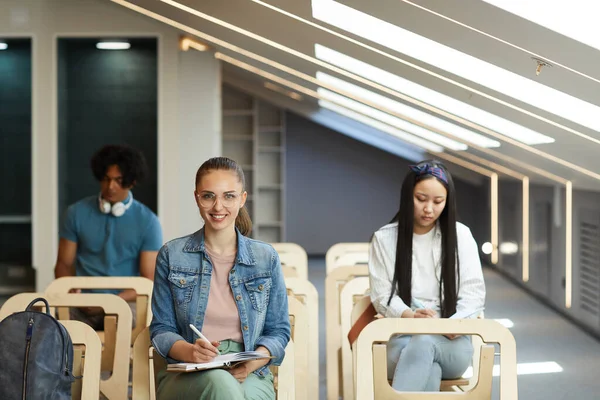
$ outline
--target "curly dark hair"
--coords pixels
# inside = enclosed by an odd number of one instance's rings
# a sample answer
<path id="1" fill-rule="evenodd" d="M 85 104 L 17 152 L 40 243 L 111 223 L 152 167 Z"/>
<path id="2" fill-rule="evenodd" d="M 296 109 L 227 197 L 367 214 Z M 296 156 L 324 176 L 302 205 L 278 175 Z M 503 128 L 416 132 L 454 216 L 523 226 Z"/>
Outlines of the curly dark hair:
<path id="1" fill-rule="evenodd" d="M 100 149 L 92 156 L 90 164 L 93 173 L 96 179 L 100 181 L 104 178 L 108 168 L 113 165 L 117 165 L 121 171 L 122 177 L 122 186 L 126 188 L 133 186 L 133 184 L 138 183 L 143 180 L 147 173 L 147 164 L 144 156 L 142 152 L 134 148 L 124 145 L 106 145 Z"/>

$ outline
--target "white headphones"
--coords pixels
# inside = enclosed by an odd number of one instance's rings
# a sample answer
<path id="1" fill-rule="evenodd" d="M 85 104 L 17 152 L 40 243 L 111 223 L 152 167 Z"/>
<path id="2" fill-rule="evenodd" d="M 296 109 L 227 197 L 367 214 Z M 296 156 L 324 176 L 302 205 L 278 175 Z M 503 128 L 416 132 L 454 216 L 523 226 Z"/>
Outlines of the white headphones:
<path id="1" fill-rule="evenodd" d="M 126 204 L 123 202 L 117 202 L 111 205 L 108 201 L 104 200 L 100 194 L 98 198 L 100 212 L 104 214 L 111 214 L 116 217 L 120 217 L 125 214 L 125 213 L 131 206 L 133 202 L 133 196 L 131 192 L 129 194 L 129 198 Z"/>

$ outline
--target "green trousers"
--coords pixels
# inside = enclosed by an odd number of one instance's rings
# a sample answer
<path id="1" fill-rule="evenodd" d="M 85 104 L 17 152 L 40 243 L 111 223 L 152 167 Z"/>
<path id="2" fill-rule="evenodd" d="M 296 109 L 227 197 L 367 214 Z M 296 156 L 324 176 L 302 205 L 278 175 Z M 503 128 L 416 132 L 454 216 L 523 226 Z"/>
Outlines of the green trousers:
<path id="1" fill-rule="evenodd" d="M 260 377 L 251 372 L 243 383 L 239 383 L 226 369 L 214 369 L 206 371 L 182 373 L 168 372 L 164 369 L 157 374 L 157 400 L 275 400 L 275 395 L 273 381 L 273 375 L 270 373 L 264 377 Z M 221 341 L 219 351 L 223 354 L 244 351 L 243 344 L 229 340 Z"/>

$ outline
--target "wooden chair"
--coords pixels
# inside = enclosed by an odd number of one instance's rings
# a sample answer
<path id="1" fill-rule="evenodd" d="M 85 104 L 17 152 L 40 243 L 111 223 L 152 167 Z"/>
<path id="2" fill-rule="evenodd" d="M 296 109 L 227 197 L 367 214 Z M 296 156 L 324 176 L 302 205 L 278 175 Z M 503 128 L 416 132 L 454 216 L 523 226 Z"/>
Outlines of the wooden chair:
<path id="1" fill-rule="evenodd" d="M 352 253 L 358 253 L 363 255 L 356 257 L 360 260 L 368 260 L 369 247 L 369 243 L 338 243 L 329 248 L 326 254 L 326 271 L 327 275 L 334 269 L 340 266 L 349 265 L 347 264 L 341 263 L 338 261 L 341 256 Z M 351 264 L 354 265 L 355 261 Z"/>
<path id="2" fill-rule="evenodd" d="M 145 328 L 137 337 L 133 347 L 132 398 L 136 400 L 156 400 L 156 373 L 166 367 L 166 361 L 156 352 L 152 346 L 149 335 L 149 328 Z M 281 366 L 277 367 L 273 366 L 270 369 L 274 376 L 275 391 L 277 400 L 295 400 L 294 369 L 294 344 L 291 340 L 285 350 L 285 359 Z"/>
<path id="3" fill-rule="evenodd" d="M 334 263 L 334 268 L 341 266 L 366 265 L 367 265 L 369 260 L 368 259 L 369 256 L 368 253 L 362 252 L 354 252 L 350 253 L 343 254 L 338 257 Z"/>
<path id="4" fill-rule="evenodd" d="M 344 399 L 354 399 L 353 357 L 351 348 L 347 338 L 348 333 L 352 325 L 351 318 L 355 302 L 365 297 L 365 293 L 368 291 L 370 286 L 368 277 L 357 277 L 347 282 L 342 289 L 340 296 L 340 310 L 341 328 L 339 331 L 341 347 L 341 369 L 343 396 Z"/>
<path id="5" fill-rule="evenodd" d="M 77 379 L 72 386 L 72 399 L 77 400 L 97 400 L 100 395 L 100 368 L 101 346 L 100 339 L 94 330 L 86 324 L 78 321 L 59 321 L 66 328 L 68 332 L 74 347 L 73 372 L 73 376 L 82 376 L 82 379 Z M 85 353 L 78 347 L 85 346 Z M 85 362 L 82 361 L 85 357 Z"/>
<path id="6" fill-rule="evenodd" d="M 295 400 L 296 398 L 295 392 L 296 388 L 295 381 L 295 346 L 293 340 L 290 340 L 285 350 L 285 358 L 281 365 L 277 367 L 271 365 L 270 369 L 274 376 L 275 391 L 277 400 Z"/>
<path id="7" fill-rule="evenodd" d="M 46 289 L 46 294 L 55 295 L 68 294 L 71 289 L 133 289 L 137 292 L 136 305 L 136 323 L 132 331 L 131 345 L 139 333 L 151 323 L 152 316 L 150 303 L 152 295 L 153 285 L 153 281 L 143 277 L 64 277 L 56 279 L 50 283 Z M 105 318 L 104 331 L 97 331 L 103 345 L 102 360 L 101 366 L 103 371 L 110 371 L 114 363 L 114 356 L 116 328 L 117 323 L 114 317 L 109 316 Z M 57 312 L 59 320 L 70 320 L 69 309 L 60 307 Z"/>
<path id="8" fill-rule="evenodd" d="M 296 355 L 302 351 L 307 351 L 308 369 L 308 396 L 312 399 L 318 399 L 319 395 L 319 373 L 318 369 L 319 361 L 319 338 L 318 293 L 315 287 L 307 280 L 299 278 L 286 278 L 285 281 L 288 292 L 288 296 L 293 296 L 301 302 L 306 307 L 308 322 L 308 342 L 311 344 L 305 348 L 295 348 Z"/>
<path id="9" fill-rule="evenodd" d="M 480 357 L 481 349 L 484 344 L 480 336 L 476 335 L 470 337 L 474 349 L 472 361 L 473 376 L 469 379 L 442 380 L 440 388 L 440 391 L 455 391 L 459 390 L 465 392 L 470 390 L 478 384 L 479 368 Z M 353 297 L 354 305 L 351 312 L 350 327 L 354 324 L 371 303 L 370 295 L 357 298 L 356 296 Z M 352 390 L 354 390 L 356 379 L 356 342 L 352 347 L 352 363 L 351 368 L 353 372 L 352 378 L 353 386 Z M 356 293 L 364 288 L 364 283 L 357 282 L 358 287 Z M 344 367 L 347 368 L 346 360 L 344 360 Z M 483 319 L 483 313 L 478 317 Z M 347 305 L 343 310 L 347 312 Z M 385 361 L 374 361 L 376 362 L 384 362 Z M 348 326 L 344 323 L 344 327 Z"/>
<path id="10" fill-rule="evenodd" d="M 514 338 L 508 329 L 493 320 L 475 319 L 454 320 L 450 319 L 420 319 L 382 318 L 372 322 L 363 329 L 356 342 L 356 365 L 360 365 L 361 374 L 357 374 L 355 390 L 357 399 L 366 400 L 419 400 L 450 399 L 487 400 L 491 399 L 492 374 L 494 359 L 494 346 L 489 343 L 500 343 L 501 371 L 500 400 L 517 400 L 516 347 Z M 419 392 L 411 393 L 395 391 L 387 382 L 386 348 L 385 344 L 393 333 L 413 334 L 444 334 L 448 333 L 472 335 L 479 335 L 486 344 L 481 348 L 479 365 L 478 384 L 468 392 L 457 391 L 449 392 Z"/>
<path id="11" fill-rule="evenodd" d="M 115 289 L 120 290 L 129 289 L 133 289 L 137 292 L 136 305 L 136 323 L 131 335 L 132 337 L 131 344 L 133 345 L 135 339 L 140 332 L 150 325 L 152 318 L 151 308 L 150 304 L 153 290 L 153 281 L 143 277 L 64 277 L 53 280 L 46 288 L 45 293 L 49 295 L 55 295 L 68 294 L 71 289 Z M 69 316 L 68 309 L 58 308 L 59 320 L 68 320 Z"/>
<path id="12" fill-rule="evenodd" d="M 300 246 L 294 243 L 272 243 L 272 245 L 278 253 L 285 277 L 298 277 L 305 280 L 308 280 L 308 259 L 306 251 Z"/>
<path id="13" fill-rule="evenodd" d="M 308 351 L 300 351 L 307 348 L 312 345 L 309 341 L 309 318 L 306 305 L 302 303 L 294 295 L 288 295 L 288 309 L 292 331 L 291 336 L 294 343 L 294 365 L 295 387 L 295 396 L 296 400 L 308 400 L 309 390 L 309 368 L 316 368 L 316 365 L 310 366 L 308 360 Z"/>
<path id="14" fill-rule="evenodd" d="M 120 297 L 110 294 L 77 294 L 53 295 L 45 294 L 45 298 L 52 307 L 101 307 L 108 316 L 116 316 L 117 323 L 115 333 L 114 362 L 112 366 L 112 373 L 109 378 L 100 382 L 100 389 L 103 394 L 110 399 L 126 399 L 128 391 L 130 346 L 131 340 L 131 322 L 132 318 L 130 306 Z M 0 320 L 15 310 L 23 310 L 35 298 L 39 297 L 39 293 L 20 293 L 8 299 L 0 310 Z"/>
<path id="15" fill-rule="evenodd" d="M 139 334 L 134 343 L 133 350 L 132 392 L 132 398 L 138 400 L 155 400 L 156 396 L 156 373 L 162 369 L 166 368 L 166 360 L 157 353 L 152 346 L 149 334 L 149 328 L 147 327 Z"/>
<path id="16" fill-rule="evenodd" d="M 326 365 L 327 387 L 327 400 L 337 400 L 342 390 L 341 385 L 341 373 L 342 369 L 341 360 L 341 324 L 340 301 L 341 290 L 348 281 L 356 277 L 363 276 L 368 276 L 368 267 L 364 265 L 358 266 L 344 266 L 338 267 L 331 271 L 326 277 L 325 287 L 326 321 Z"/>

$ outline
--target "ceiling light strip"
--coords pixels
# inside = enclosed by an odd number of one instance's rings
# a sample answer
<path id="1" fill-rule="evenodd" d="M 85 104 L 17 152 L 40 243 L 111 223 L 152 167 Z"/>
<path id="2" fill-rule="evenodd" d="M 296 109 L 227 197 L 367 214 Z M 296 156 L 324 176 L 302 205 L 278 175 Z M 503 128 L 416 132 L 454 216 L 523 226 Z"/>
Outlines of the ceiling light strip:
<path id="1" fill-rule="evenodd" d="M 525 177 L 522 183 L 522 213 L 523 217 L 522 234 L 522 279 L 525 283 L 529 281 L 529 248 L 530 244 L 529 239 L 529 201 L 530 197 L 529 178 Z"/>
<path id="2" fill-rule="evenodd" d="M 547 61 L 554 66 L 557 66 L 588 79 L 600 83 L 600 79 L 593 77 L 561 63 L 557 61 L 524 48 L 471 26 L 449 17 L 408 0 L 400 0 L 405 3 L 420 9 L 431 14 L 467 29 L 482 35 L 530 55 L 531 56 Z M 258 3 L 260 1 L 252 0 Z"/>
<path id="3" fill-rule="evenodd" d="M 386 108 L 404 116 L 416 120 L 421 121 L 437 128 L 445 131 L 455 137 L 465 139 L 484 147 L 500 147 L 501 143 L 486 136 L 450 122 L 444 119 L 421 110 L 417 109 L 411 105 L 407 105 L 370 90 L 320 71 L 317 71 L 316 78 L 310 77 L 312 83 L 318 84 L 322 86 L 326 83 L 328 87 L 336 88 L 336 91 L 344 91 L 350 94 L 354 97 L 358 97 L 362 99 Z M 325 90 L 320 88 L 318 91 Z"/>
<path id="4" fill-rule="evenodd" d="M 171 0 L 160 0 L 166 3 L 187 12 L 269 45 L 283 51 L 353 79 L 434 112 L 507 142 L 547 159 L 600 181 L 600 175 L 577 165 L 534 148 L 526 145 L 460 117 L 454 115 L 407 96 L 342 69 L 309 56 L 253 33 L 223 21 Z M 328 32 L 336 35 L 374 51 L 380 52 L 400 62 L 407 63 L 398 58 L 349 38 L 294 15 L 294 18 Z M 188 27 L 187 28 L 200 34 L 199 36 L 236 51 L 234 48 L 242 50 L 238 47 L 230 45 L 222 41 Z M 555 125 L 561 127 L 587 139 L 600 144 L 600 140 L 593 138 L 561 125 Z M 481 94 L 493 100 L 498 100 L 482 92 Z M 471 89 L 457 82 L 448 80 L 452 83 Z M 119 3 L 128 3 L 123 0 L 110 0 Z M 186 25 L 176 23 L 181 30 Z M 423 69 L 427 73 L 436 76 L 433 72 Z M 268 65 L 275 66 L 275 62 L 271 61 Z M 440 79 L 448 79 L 440 75 Z M 163 22 L 167 19 L 161 16 Z M 283 13 L 292 16 L 292 14 L 285 12 Z M 532 113 L 535 118 L 540 117 Z M 414 66 L 408 62 L 407 65 Z M 554 123 L 548 119 L 547 122 Z M 527 113 L 529 111 L 521 110 Z M 413 66 L 420 69 L 421 67 Z"/>
<path id="5" fill-rule="evenodd" d="M 565 259 L 565 308 L 571 308 L 572 304 L 572 201 L 573 191 L 572 184 L 569 180 L 566 185 L 565 202 L 565 234 L 566 238 Z"/>
<path id="6" fill-rule="evenodd" d="M 569 127 L 534 113 L 481 91 L 439 74 L 366 44 L 313 22 L 259 0 L 251 0 L 257 3 L 280 13 L 352 43 L 424 73 L 471 92 L 502 105 L 544 122 L 600 145 L 600 140 Z M 451 114 L 445 116 L 472 127 L 474 123 Z M 251 37 L 257 36 L 250 32 L 237 27 L 236 32 L 246 34 Z M 286 51 L 282 48 L 289 49 L 291 54 L 296 51 L 277 44 L 276 48 Z M 270 45 L 270 40 L 259 36 L 263 42 Z M 436 110 L 443 111 L 430 106 L 427 107 L 433 111 Z M 162 0 L 160 1 L 171 3 L 176 3 L 171 0 Z M 411 100 L 405 99 L 415 104 L 416 98 Z M 231 25 L 223 22 L 222 26 Z M 427 105 L 421 105 L 423 108 Z"/>

